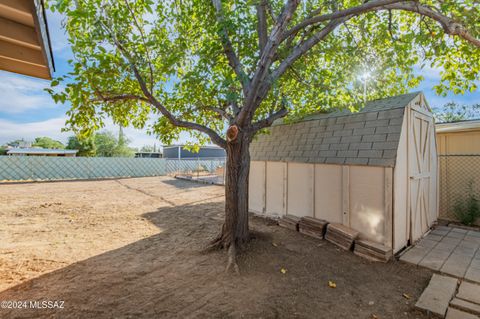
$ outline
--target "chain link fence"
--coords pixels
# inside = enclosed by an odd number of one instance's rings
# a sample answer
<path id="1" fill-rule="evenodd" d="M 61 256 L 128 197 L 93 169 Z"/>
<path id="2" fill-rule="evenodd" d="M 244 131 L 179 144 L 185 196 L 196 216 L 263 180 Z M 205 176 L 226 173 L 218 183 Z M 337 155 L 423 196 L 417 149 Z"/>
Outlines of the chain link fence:
<path id="1" fill-rule="evenodd" d="M 172 159 L 152 158 L 117 158 L 87 157 L 59 157 L 37 156 L 0 156 L 0 182 L 68 180 L 132 177 L 163 176 L 167 175 L 209 183 L 218 184 L 224 184 L 225 174 L 225 158 Z"/>
<path id="2" fill-rule="evenodd" d="M 443 219 L 458 221 L 456 210 L 461 205 L 467 201 L 469 197 L 473 196 L 480 200 L 480 155 L 439 155 L 439 162 L 440 188 L 440 207 L 439 216 Z"/>
<path id="3" fill-rule="evenodd" d="M 225 168 L 226 158 L 186 158 L 184 159 L 166 159 L 166 170 L 168 175 L 180 178 L 207 183 L 223 185 L 225 184 Z"/>

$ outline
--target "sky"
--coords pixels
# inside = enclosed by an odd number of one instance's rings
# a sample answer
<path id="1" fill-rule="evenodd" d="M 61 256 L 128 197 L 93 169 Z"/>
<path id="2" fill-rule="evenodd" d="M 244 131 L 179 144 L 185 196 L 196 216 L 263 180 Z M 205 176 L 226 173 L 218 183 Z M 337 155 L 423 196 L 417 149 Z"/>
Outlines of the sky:
<path id="1" fill-rule="evenodd" d="M 31 142 L 35 137 L 46 136 L 65 142 L 72 132 L 62 132 L 65 123 L 68 104 L 55 104 L 48 93 L 42 89 L 51 86 L 49 81 L 11 73 L 0 70 L 0 145 L 10 141 L 22 138 Z M 48 12 L 47 16 L 56 70 L 54 75 L 59 76 L 68 72 L 69 68 L 67 60 L 71 57 L 71 53 L 66 35 L 61 25 L 62 16 L 57 13 Z M 426 78 L 415 91 L 422 90 L 425 94 L 431 107 L 440 107 L 449 102 L 454 101 L 461 104 L 469 104 L 480 103 L 480 91 L 463 95 L 455 95 L 451 93 L 444 97 L 437 96 L 433 90 L 434 85 L 439 84 L 439 70 L 431 69 L 425 69 L 420 72 Z M 140 148 L 145 145 L 161 144 L 154 136 L 147 135 L 146 130 L 138 130 L 128 127 L 123 130 L 131 142 L 131 146 Z M 106 125 L 105 129 L 117 132 L 118 128 L 110 120 Z M 185 133 L 177 143 L 185 143 L 188 138 Z"/>

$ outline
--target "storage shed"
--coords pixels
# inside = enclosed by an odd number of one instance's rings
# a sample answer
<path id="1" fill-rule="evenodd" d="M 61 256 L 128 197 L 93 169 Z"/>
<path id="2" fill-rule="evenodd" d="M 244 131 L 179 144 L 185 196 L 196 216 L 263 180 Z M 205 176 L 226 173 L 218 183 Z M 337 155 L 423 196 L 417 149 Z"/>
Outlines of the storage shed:
<path id="1" fill-rule="evenodd" d="M 344 112 L 313 115 L 293 124 L 275 123 L 269 133 L 256 137 L 251 146 L 251 164 L 249 190 L 249 208 L 251 212 L 279 217 L 287 214 L 300 217 L 307 216 L 343 224 L 360 232 L 361 237 L 386 246 L 396 252 L 421 237 L 437 219 L 437 161 L 434 122 L 432 114 L 422 92 L 418 92 L 369 102 L 358 113 Z"/>

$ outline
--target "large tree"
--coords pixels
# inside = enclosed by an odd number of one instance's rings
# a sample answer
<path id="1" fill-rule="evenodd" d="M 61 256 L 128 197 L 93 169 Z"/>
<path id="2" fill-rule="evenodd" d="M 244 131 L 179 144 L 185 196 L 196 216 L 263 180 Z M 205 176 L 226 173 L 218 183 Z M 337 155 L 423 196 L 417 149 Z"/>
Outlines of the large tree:
<path id="1" fill-rule="evenodd" d="M 166 144 L 176 139 L 181 131 L 187 130 L 200 142 L 210 141 L 227 150 L 225 218 L 223 229 L 213 245 L 229 248 L 230 265 L 234 265 L 235 248 L 249 240 L 248 211 L 249 146 L 255 134 L 270 126 L 275 120 L 285 117 L 295 119 L 307 113 L 340 106 L 355 108 L 361 103 L 363 90 L 358 75 L 368 71 L 377 79 L 368 89 L 369 98 L 406 92 L 423 78 L 414 72 L 424 67 L 442 68 L 442 80 L 437 87 L 437 92 L 475 90 L 479 78 L 480 10 L 476 0 L 433 0 L 411 1 L 387 0 L 339 0 L 167 0 L 163 1 L 141 0 L 62 0 L 51 6 L 66 15 L 65 24 L 74 56 L 71 62 L 73 70 L 68 77 L 54 80 L 52 86 L 64 81 L 63 91 L 52 94 L 56 100 L 71 102 L 69 128 L 86 135 L 102 126 L 104 117 L 111 116 L 119 125 L 142 128 L 150 117 L 157 121 L 149 128 Z"/>

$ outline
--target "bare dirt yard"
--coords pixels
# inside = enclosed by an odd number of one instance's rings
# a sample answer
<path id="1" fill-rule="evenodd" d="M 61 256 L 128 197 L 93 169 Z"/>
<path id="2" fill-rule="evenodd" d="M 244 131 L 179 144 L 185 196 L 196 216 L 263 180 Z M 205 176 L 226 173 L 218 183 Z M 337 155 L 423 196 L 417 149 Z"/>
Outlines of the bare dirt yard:
<path id="1" fill-rule="evenodd" d="M 251 227 L 255 236 L 247 250 L 239 256 L 240 275 L 224 273 L 227 257 L 223 251 L 206 253 L 201 250 L 217 234 L 223 219 L 223 187 L 197 184 L 164 177 L 116 180 L 18 184 L 0 185 L 0 301 L 64 301 L 63 309 L 0 309 L 0 318 L 426 318 L 425 314 L 415 311 L 413 306 L 430 278 L 429 271 L 395 261 L 385 264 L 368 262 L 325 241 L 313 239 L 279 227 L 261 218 L 252 218 Z M 328 281 L 336 282 L 336 288 L 329 288 Z"/>

